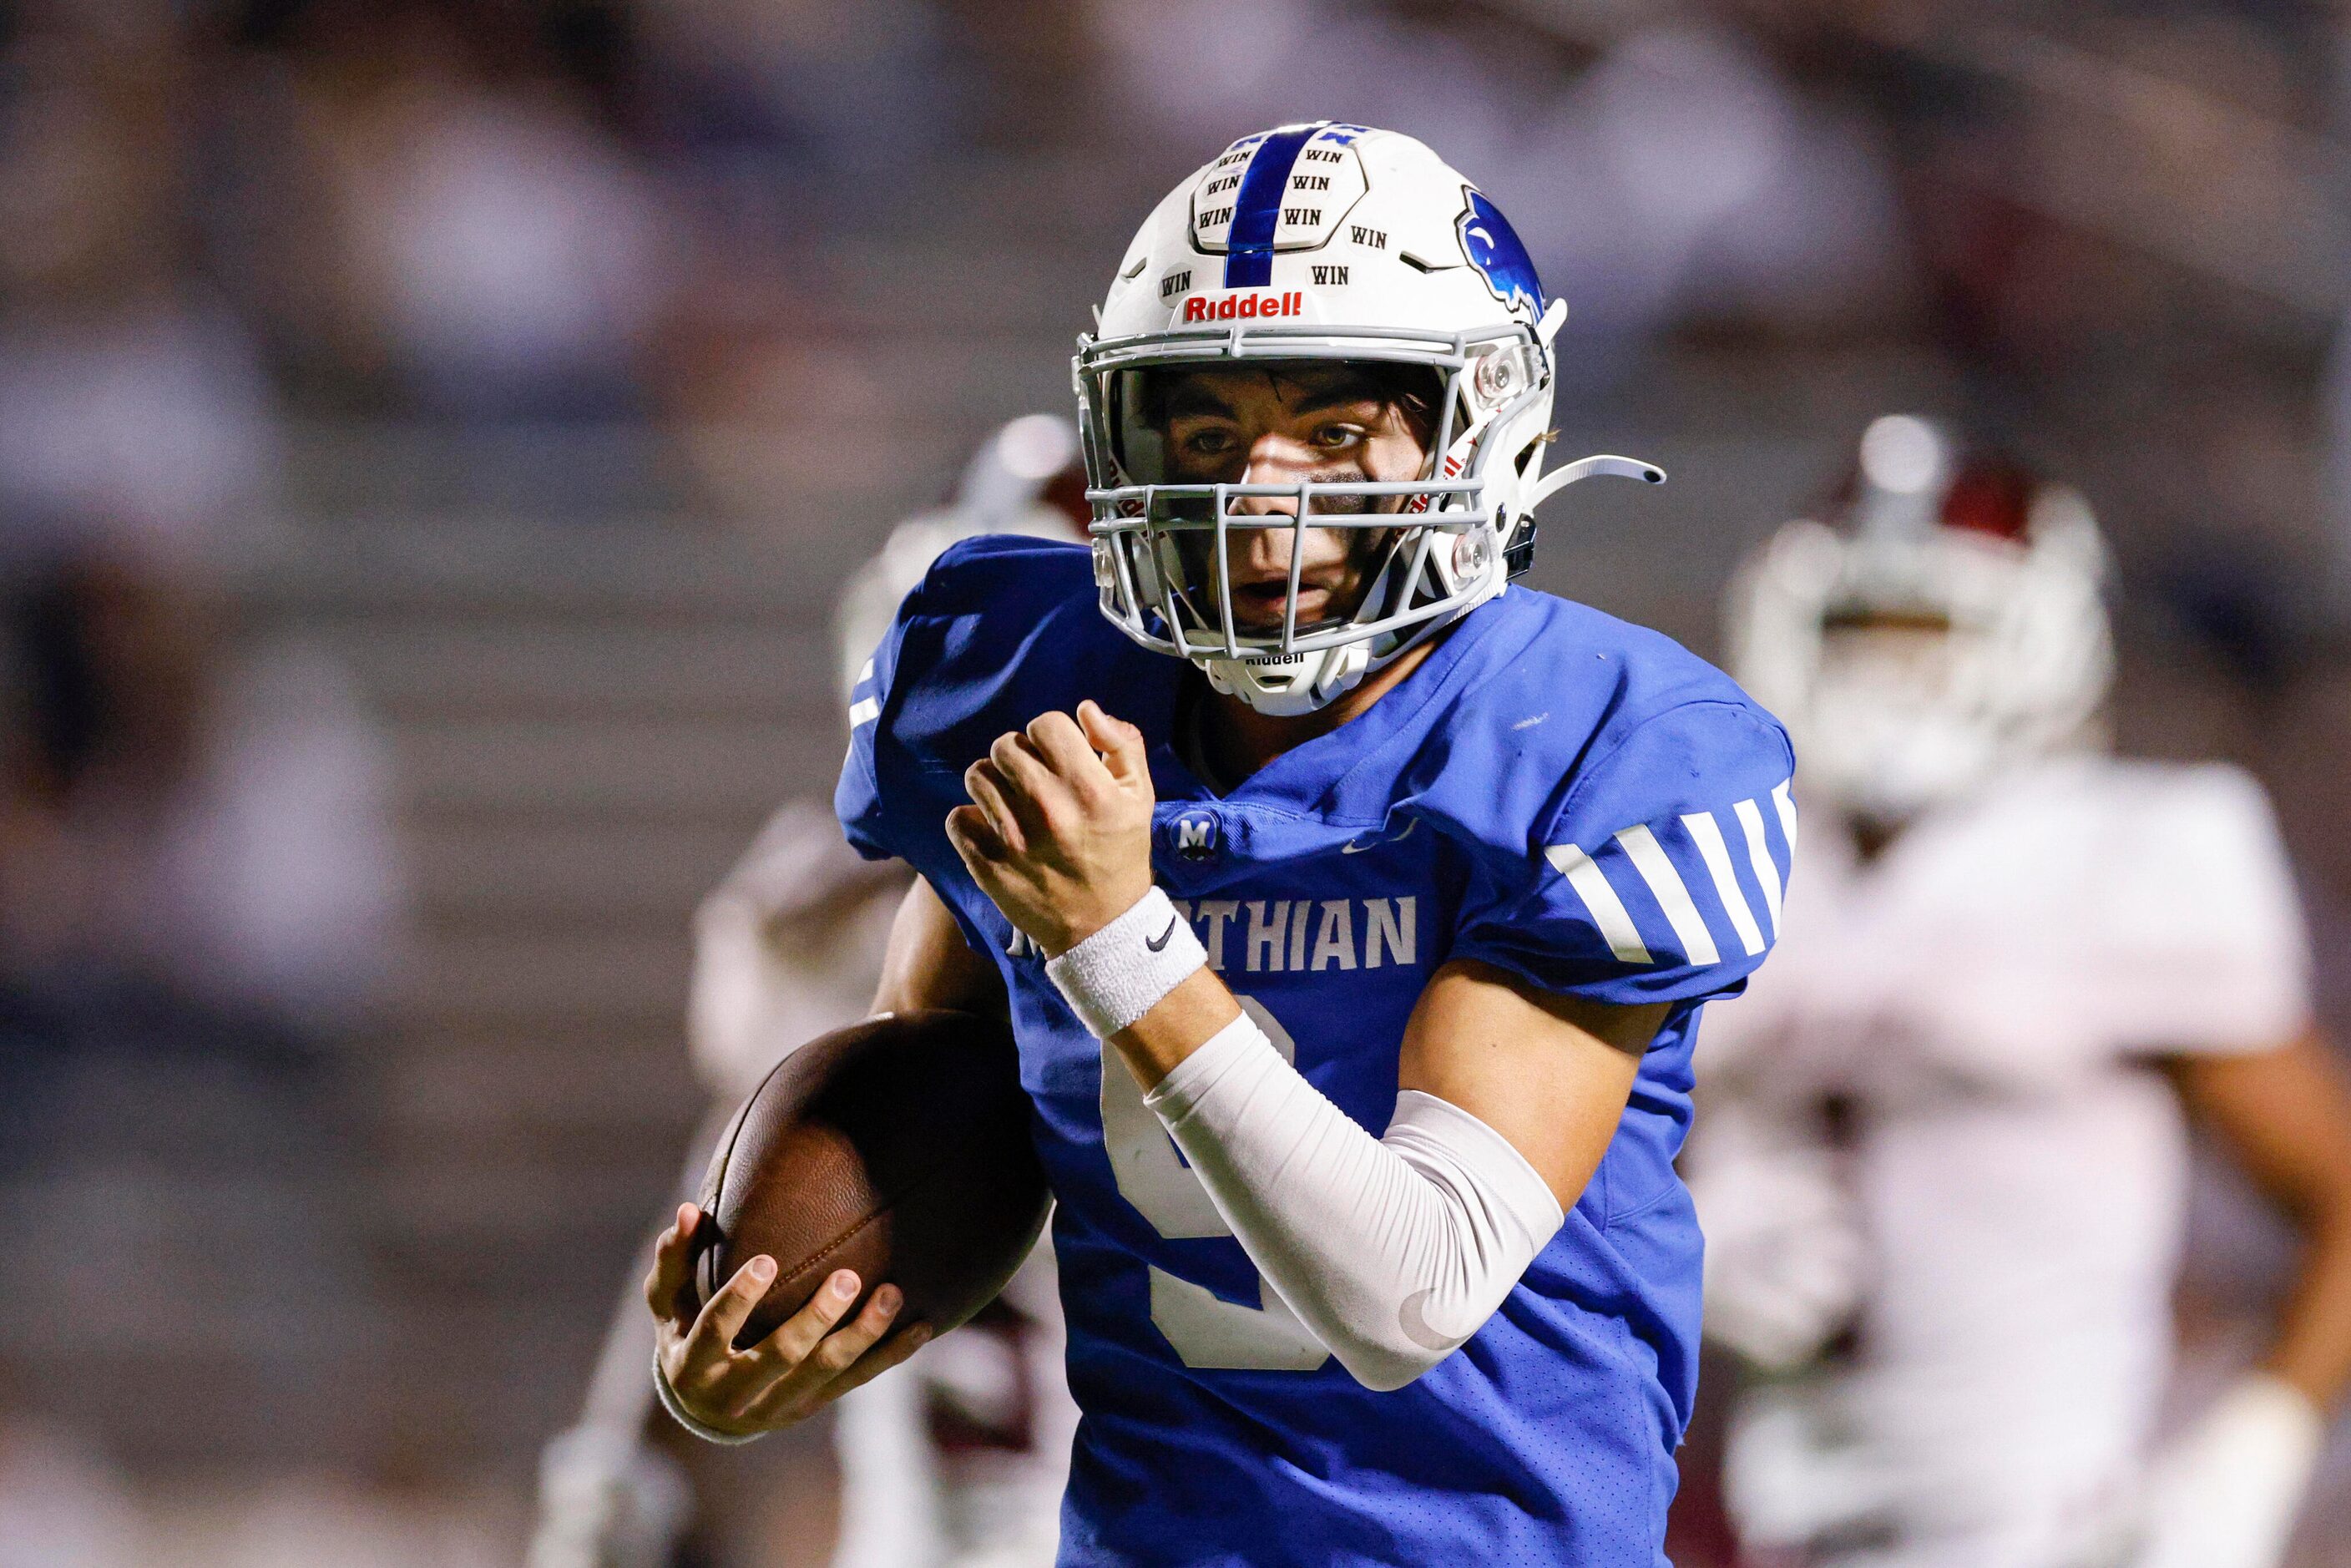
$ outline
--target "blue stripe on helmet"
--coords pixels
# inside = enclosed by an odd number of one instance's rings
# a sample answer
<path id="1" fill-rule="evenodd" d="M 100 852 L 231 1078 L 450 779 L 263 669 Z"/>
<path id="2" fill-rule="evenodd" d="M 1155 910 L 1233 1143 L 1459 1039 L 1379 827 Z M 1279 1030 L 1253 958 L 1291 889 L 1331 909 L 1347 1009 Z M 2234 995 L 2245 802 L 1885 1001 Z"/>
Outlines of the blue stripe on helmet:
<path id="1" fill-rule="evenodd" d="M 1280 204 L 1292 168 L 1303 146 L 1328 122 L 1319 122 L 1269 133 L 1252 156 L 1235 200 L 1235 214 L 1228 231 L 1228 251 L 1222 282 L 1226 288 L 1265 287 L 1270 283 L 1274 239 L 1280 214 Z"/>

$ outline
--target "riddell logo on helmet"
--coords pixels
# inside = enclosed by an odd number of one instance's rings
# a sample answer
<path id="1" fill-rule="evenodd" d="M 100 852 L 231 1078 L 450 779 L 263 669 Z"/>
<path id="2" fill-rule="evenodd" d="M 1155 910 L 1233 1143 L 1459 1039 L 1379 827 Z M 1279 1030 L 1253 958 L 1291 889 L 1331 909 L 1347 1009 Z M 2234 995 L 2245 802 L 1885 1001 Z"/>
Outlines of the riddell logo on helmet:
<path id="1" fill-rule="evenodd" d="M 1290 291 L 1280 294 L 1257 294 L 1228 297 L 1218 301 L 1195 297 L 1185 301 L 1182 321 L 1186 324 L 1204 321 L 1295 316 L 1302 309 L 1302 291 Z"/>

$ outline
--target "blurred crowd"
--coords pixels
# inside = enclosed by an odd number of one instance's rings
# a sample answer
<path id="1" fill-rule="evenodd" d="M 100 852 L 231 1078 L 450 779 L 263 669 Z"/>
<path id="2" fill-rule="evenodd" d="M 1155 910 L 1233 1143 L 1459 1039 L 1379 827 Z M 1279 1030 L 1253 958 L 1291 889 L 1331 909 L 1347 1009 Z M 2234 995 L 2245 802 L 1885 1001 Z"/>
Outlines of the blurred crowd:
<path id="1" fill-rule="evenodd" d="M 2340 92 L 2335 26 L 2319 9 L 1729 3 L 1636 12 L 1571 0 L 1494 0 L 1477 5 L 900 0 L 824 6 L 789 0 L 35 1 L 8 9 L 0 235 L 0 476 L 19 532 L 85 517 L 190 550 L 279 499 L 287 419 L 655 423 L 678 441 L 697 501 L 775 525 L 793 459 L 759 449 L 816 430 L 845 442 L 905 394 L 843 359 L 862 336 L 965 338 L 974 281 L 1001 307 L 1072 253 L 1091 261 L 1144 192 L 1244 126 L 1317 114 L 1383 123 L 1440 143 L 1507 205 L 1576 312 L 1575 392 L 1619 392 L 1679 343 L 1746 340 L 1759 350 L 1897 343 L 1925 350 L 1971 416 L 2117 488 L 2137 532 L 2196 559 L 2327 552 L 2305 450 L 2325 404 L 2311 395 L 2339 304 Z M 914 233 L 941 251 L 926 296 L 872 298 L 858 277 L 876 237 Z M 1022 204 L 1023 180 L 1069 166 L 1058 210 Z M 1051 220 L 1023 233 L 988 225 L 990 209 Z M 2172 453 L 2159 477 L 2112 449 Z M 1082 298 L 1054 298 L 1054 328 L 1082 322 Z M 966 444 L 1000 410 L 970 414 Z"/>
<path id="2" fill-rule="evenodd" d="M 668 522 L 799 544 L 833 578 L 879 546 L 896 508 L 1009 414 L 998 380 L 1049 389 L 1132 224 L 1164 187 L 1231 137 L 1290 118 L 1355 119 L 1422 136 L 1495 194 L 1571 308 L 1562 420 L 1811 435 L 1840 446 L 1854 402 L 1929 402 L 2090 494 L 2120 563 L 2126 744 L 2245 760 L 2275 788 L 2318 930 L 2323 998 L 2344 975 L 2329 947 L 2351 880 L 2334 757 L 2341 632 L 2351 601 L 2351 33 L 2323 6 L 1739 0 L 1654 8 L 1566 0 L 21 0 L 0 7 L 0 1300 L 35 1303 L 16 1349 L 0 1345 L 0 1564 L 128 1562 L 122 1499 L 72 1424 L 122 1438 L 152 1379 L 203 1382 L 246 1413 L 202 1440 L 147 1434 L 156 1451 L 335 1455 L 360 1417 L 313 1395 L 365 1356 L 373 1294 L 349 1176 L 366 1158 L 349 1063 L 402 987 L 409 880 L 392 745 L 349 668 L 255 609 L 256 543 L 313 525 L 315 468 L 338 432 L 423 431 L 428 453 L 483 436 L 563 453 L 562 433 L 626 434 L 650 452 Z M 549 464 L 525 475 L 590 523 L 609 502 Z M 105 1365 L 68 1394 L 11 1366 Z"/>

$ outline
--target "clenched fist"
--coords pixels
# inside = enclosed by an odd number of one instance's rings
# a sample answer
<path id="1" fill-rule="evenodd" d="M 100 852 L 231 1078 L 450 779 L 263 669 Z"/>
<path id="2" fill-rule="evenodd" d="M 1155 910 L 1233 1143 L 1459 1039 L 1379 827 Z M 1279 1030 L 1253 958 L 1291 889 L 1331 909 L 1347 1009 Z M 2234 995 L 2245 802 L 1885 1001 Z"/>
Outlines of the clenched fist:
<path id="1" fill-rule="evenodd" d="M 1150 855 L 1154 793 L 1142 732 L 1088 700 L 1075 713 L 1047 712 L 1020 731 L 1006 733 L 964 775 L 971 803 L 950 811 L 945 831 L 976 881 L 1011 923 L 1051 956 L 1059 956 L 1125 912 L 1147 893 L 1153 881 Z"/>

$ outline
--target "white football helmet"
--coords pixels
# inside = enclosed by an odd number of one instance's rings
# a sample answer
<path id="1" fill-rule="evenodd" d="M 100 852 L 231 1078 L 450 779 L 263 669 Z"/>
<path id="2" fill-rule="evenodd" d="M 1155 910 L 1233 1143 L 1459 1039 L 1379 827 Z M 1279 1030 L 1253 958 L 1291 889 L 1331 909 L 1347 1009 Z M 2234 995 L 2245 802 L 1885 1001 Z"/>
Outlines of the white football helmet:
<path id="1" fill-rule="evenodd" d="M 1553 391 L 1552 341 L 1567 315 L 1563 303 L 1547 300 L 1523 246 L 1489 198 L 1416 139 L 1393 132 L 1328 121 L 1279 128 L 1238 140 L 1162 201 L 1132 244 L 1073 366 L 1093 513 L 1095 564 L 1102 612 L 1139 644 L 1189 659 L 1221 690 L 1268 714 L 1294 715 L 1321 707 L 1439 628 L 1499 593 L 1531 560 L 1535 507 L 1562 486 L 1599 473 L 1662 481 L 1662 471 L 1624 458 L 1593 457 L 1539 477 Z M 1161 436 L 1146 415 L 1154 374 L 1241 361 L 1258 367 L 1333 361 L 1426 370 L 1437 421 L 1426 468 L 1407 480 L 1332 479 L 1276 485 L 1173 483 Z M 1226 562 L 1230 529 L 1308 528 L 1376 531 L 1362 601 L 1332 622 L 1298 625 L 1296 574 L 1303 539 L 1291 539 L 1292 584 L 1280 634 L 1238 630 Z M 1290 509 L 1259 514 L 1232 508 L 1248 497 L 1280 497 Z"/>
<path id="2" fill-rule="evenodd" d="M 2086 500 L 2071 487 L 2038 480 L 2012 464 L 1967 450 L 1940 424 L 1899 413 L 1873 421 L 1861 442 L 1858 470 L 1836 527 L 1807 518 L 1785 525 L 1740 569 L 1729 599 L 1731 668 L 1743 685 L 1788 726 L 1805 782 L 1850 815 L 1890 827 L 1971 790 L 2000 769 L 2032 758 L 2096 744 L 2115 664 L 2111 630 L 2101 595 L 2106 552 Z M 1869 638 L 1833 637 L 1839 627 L 1937 632 L 1922 648 L 1872 650 Z"/>

